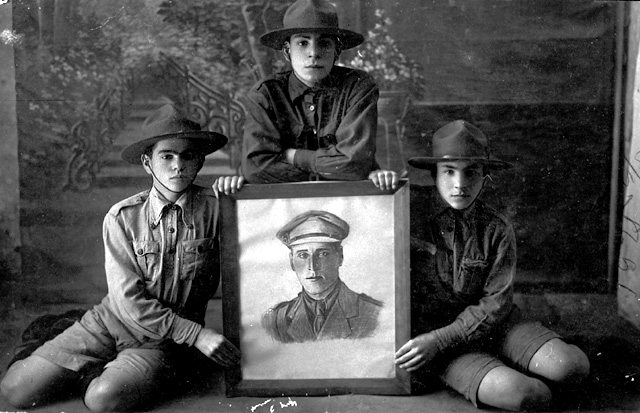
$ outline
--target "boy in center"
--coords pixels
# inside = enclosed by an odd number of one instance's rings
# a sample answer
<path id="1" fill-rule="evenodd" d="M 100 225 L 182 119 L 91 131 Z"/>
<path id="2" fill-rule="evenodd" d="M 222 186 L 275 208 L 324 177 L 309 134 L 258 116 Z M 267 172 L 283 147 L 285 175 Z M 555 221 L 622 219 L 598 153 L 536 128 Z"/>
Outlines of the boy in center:
<path id="1" fill-rule="evenodd" d="M 395 171 L 380 170 L 375 160 L 376 146 L 378 88 L 372 77 L 363 71 L 335 65 L 340 53 L 363 42 L 363 35 L 339 27 L 336 8 L 325 0 L 298 0 L 286 10 L 282 28 L 265 33 L 260 39 L 263 45 L 282 52 L 292 69 L 261 81 L 250 90 L 245 101 L 247 119 L 244 126 L 242 170 L 243 179 L 251 184 L 295 182 L 315 180 L 336 180 L 341 181 L 370 179 L 379 189 L 396 189 L 399 177 Z M 228 194 L 232 177 L 219 180 L 213 187 Z"/>

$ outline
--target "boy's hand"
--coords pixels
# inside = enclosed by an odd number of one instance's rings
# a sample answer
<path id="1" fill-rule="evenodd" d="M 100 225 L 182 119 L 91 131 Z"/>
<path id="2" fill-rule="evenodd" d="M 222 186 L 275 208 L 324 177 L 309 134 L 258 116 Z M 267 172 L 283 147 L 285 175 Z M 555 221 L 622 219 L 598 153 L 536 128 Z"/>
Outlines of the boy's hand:
<path id="1" fill-rule="evenodd" d="M 219 193 L 223 193 L 227 195 L 234 193 L 239 190 L 240 190 L 243 185 L 245 180 L 243 176 L 220 176 L 213 182 L 212 188 L 217 198 Z"/>
<path id="2" fill-rule="evenodd" d="M 387 190 L 396 189 L 399 181 L 399 175 L 395 171 L 379 169 L 371 172 L 368 177 L 373 183 L 376 187 L 382 190 Z"/>
<path id="3" fill-rule="evenodd" d="M 237 364 L 240 360 L 240 351 L 222 335 L 211 329 L 203 328 L 198 335 L 194 346 L 206 356 L 216 362 L 225 367 L 228 367 Z"/>
<path id="4" fill-rule="evenodd" d="M 435 335 L 431 333 L 427 333 L 418 336 L 410 340 L 401 347 L 395 354 L 395 364 L 408 371 L 412 371 L 416 370 L 432 360 L 438 352 Z"/>
<path id="5" fill-rule="evenodd" d="M 288 148 L 290 149 L 286 149 L 284 153 L 286 162 L 292 165 L 294 164 L 294 159 L 296 151 L 296 149 Z"/>

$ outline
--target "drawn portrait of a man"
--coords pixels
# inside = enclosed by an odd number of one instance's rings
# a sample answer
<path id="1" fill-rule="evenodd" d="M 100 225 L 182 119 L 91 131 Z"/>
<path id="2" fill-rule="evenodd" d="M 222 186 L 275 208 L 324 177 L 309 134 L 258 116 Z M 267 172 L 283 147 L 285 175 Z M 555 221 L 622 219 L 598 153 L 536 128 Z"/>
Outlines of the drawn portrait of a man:
<path id="1" fill-rule="evenodd" d="M 349 235 L 349 224 L 339 217 L 327 211 L 310 210 L 297 216 L 285 225 L 277 232 L 276 237 L 289 248 L 289 259 L 291 268 L 295 273 L 301 287 L 300 293 L 293 299 L 279 303 L 265 312 L 262 318 L 262 325 L 273 339 L 285 343 L 300 342 L 333 339 L 355 339 L 372 336 L 378 324 L 378 317 L 384 303 L 365 294 L 352 291 L 340 278 L 339 270 L 344 260 L 342 241 Z"/>

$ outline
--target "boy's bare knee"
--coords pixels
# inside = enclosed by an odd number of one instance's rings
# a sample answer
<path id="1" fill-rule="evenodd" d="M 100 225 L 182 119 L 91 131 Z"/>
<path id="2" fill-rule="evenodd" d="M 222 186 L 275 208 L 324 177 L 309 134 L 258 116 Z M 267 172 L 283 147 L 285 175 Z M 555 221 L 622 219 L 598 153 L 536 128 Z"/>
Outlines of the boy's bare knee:
<path id="1" fill-rule="evenodd" d="M 575 384 L 584 380 L 588 375 L 590 371 L 590 363 L 587 356 L 581 349 L 574 345 L 566 344 L 561 358 L 562 362 L 557 365 L 557 369 L 555 372 L 555 378 L 551 378 L 558 382 Z"/>
<path id="2" fill-rule="evenodd" d="M 580 348 L 575 345 L 566 343 L 562 340 L 556 339 L 545 344 L 534 356 L 530 365 L 530 371 L 555 382 L 562 383 L 573 384 L 581 382 L 589 375 L 590 369 L 590 363 L 587 356 Z"/>
<path id="3" fill-rule="evenodd" d="M 98 377 L 92 381 L 88 387 L 84 397 L 84 402 L 88 409 L 95 412 L 111 412 L 119 409 L 120 405 L 120 391 L 112 382 L 103 380 Z"/>
<path id="4" fill-rule="evenodd" d="M 12 374 L 10 370 L 0 383 L 0 391 L 2 394 L 8 401 L 11 405 L 17 408 L 24 408 L 31 407 L 34 402 L 25 391 L 25 386 L 23 386 L 18 375 Z"/>
<path id="5" fill-rule="evenodd" d="M 540 411 L 548 409 L 551 403 L 552 395 L 550 390 L 542 381 L 511 370 L 511 369 L 500 371 L 501 367 L 491 371 L 482 381 L 478 390 L 478 400 L 483 403 L 490 406 L 513 411 L 523 411 L 527 410 Z"/>

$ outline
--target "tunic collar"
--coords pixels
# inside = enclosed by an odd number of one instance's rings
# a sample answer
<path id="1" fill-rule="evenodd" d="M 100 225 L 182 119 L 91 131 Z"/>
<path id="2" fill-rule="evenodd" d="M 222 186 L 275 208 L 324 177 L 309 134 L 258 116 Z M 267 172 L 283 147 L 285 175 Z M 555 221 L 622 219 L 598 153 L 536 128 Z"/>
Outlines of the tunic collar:
<path id="1" fill-rule="evenodd" d="M 180 208 L 182 212 L 180 215 L 184 224 L 188 226 L 191 221 L 193 200 L 191 185 L 178 199 L 174 204 L 169 201 L 154 187 L 150 190 L 148 201 L 150 205 L 150 219 L 154 228 L 158 226 L 165 213 L 172 208 Z"/>

